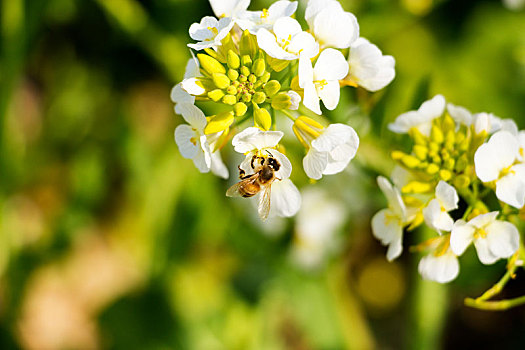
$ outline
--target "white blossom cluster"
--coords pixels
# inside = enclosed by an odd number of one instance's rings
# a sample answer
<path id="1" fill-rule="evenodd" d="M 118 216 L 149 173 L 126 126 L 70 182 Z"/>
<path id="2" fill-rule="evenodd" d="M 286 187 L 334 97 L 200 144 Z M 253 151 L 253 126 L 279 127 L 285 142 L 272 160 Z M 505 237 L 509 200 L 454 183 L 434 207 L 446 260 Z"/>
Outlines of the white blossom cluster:
<path id="1" fill-rule="evenodd" d="M 429 253 L 419 262 L 419 271 L 423 278 L 443 283 L 453 281 L 459 273 L 458 256 L 462 255 L 472 243 L 482 264 L 494 264 L 497 260 L 510 258 L 520 248 L 520 235 L 516 225 L 520 222 L 519 215 L 525 204 L 525 131 L 519 131 L 514 121 L 500 118 L 488 113 L 472 114 L 465 108 L 447 104 L 443 96 L 438 95 L 425 103 L 416 111 L 410 111 L 399 116 L 389 127 L 393 132 L 410 135 L 413 141 L 412 151 L 408 153 L 394 151 L 391 156 L 400 164 L 392 174 L 393 185 L 386 177 L 378 177 L 378 184 L 388 200 L 388 207 L 378 212 L 372 219 L 373 234 L 384 244 L 388 246 L 387 259 L 391 261 L 397 258 L 403 251 L 403 235 L 424 223 L 437 235 L 416 247 Z M 492 195 L 498 200 L 496 205 L 489 199 Z"/>
<path id="2" fill-rule="evenodd" d="M 305 172 L 312 180 L 343 171 L 357 152 L 360 140 L 353 128 L 344 124 L 330 124 L 321 118 L 321 100 L 326 110 L 336 109 L 340 99 L 340 88 L 346 86 L 361 87 L 370 91 L 377 91 L 391 82 L 395 75 L 393 57 L 384 55 L 374 44 L 359 36 L 359 26 L 355 15 L 345 11 L 337 0 L 309 0 L 305 12 L 306 31 L 295 17 L 298 2 L 284 0 L 276 1 L 267 9 L 260 11 L 249 11 L 250 0 L 209 0 L 216 17 L 208 16 L 190 26 L 189 35 L 195 42 L 188 44 L 194 56 L 188 63 L 183 81 L 172 89 L 171 98 L 175 105 L 175 112 L 182 115 L 187 124 L 179 125 L 175 131 L 175 140 L 183 157 L 192 159 L 198 170 L 204 173 L 210 171 L 223 178 L 230 177 L 219 153 L 231 138 L 234 151 L 245 155 L 245 159 L 239 164 L 240 177 L 256 183 L 256 176 L 261 166 L 254 166 L 254 161 L 263 164 L 269 158 L 274 158 L 279 165 L 275 172 L 276 181 L 272 181 L 271 201 L 274 214 L 280 216 L 293 216 L 299 209 L 302 198 L 290 178 L 292 167 L 280 142 L 284 133 L 276 129 L 275 118 L 282 117 L 292 119 L 294 133 L 307 152 L 302 164 Z M 196 105 L 201 102 L 210 102 L 220 105 L 222 112 L 208 116 Z M 259 215 L 265 220 L 267 207 L 261 203 L 260 194 Z"/>

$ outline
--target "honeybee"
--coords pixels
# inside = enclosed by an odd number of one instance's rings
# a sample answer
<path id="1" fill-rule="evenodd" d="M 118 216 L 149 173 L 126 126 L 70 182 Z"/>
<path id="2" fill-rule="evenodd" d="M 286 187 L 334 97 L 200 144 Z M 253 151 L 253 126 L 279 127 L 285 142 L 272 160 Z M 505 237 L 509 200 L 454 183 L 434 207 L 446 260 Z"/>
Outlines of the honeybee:
<path id="1" fill-rule="evenodd" d="M 276 179 L 279 180 L 274 173 L 280 169 L 280 164 L 270 153 L 270 157 L 263 157 L 254 155 L 251 162 L 251 166 L 254 171 L 253 174 L 247 175 L 239 166 L 239 176 L 241 181 L 235 184 L 228 189 L 225 196 L 232 197 L 242 197 L 247 198 L 252 197 L 262 191 L 259 198 L 258 211 L 262 220 L 266 220 L 270 210 L 271 185 Z"/>

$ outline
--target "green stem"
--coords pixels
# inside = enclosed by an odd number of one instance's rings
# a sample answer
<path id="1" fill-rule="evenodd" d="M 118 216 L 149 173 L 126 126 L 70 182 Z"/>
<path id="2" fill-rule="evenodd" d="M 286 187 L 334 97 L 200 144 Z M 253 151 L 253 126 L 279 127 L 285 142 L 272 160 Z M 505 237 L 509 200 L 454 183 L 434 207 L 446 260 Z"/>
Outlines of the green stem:
<path id="1" fill-rule="evenodd" d="M 474 308 L 482 310 L 495 311 L 502 311 L 525 304 L 525 296 L 521 296 L 513 299 L 502 300 L 498 301 L 486 301 L 470 298 L 465 298 L 465 305 Z"/>
<path id="2" fill-rule="evenodd" d="M 295 121 L 297 118 L 292 115 L 289 111 L 285 110 L 281 110 L 282 113 L 284 114 L 290 119 L 295 122 Z"/>
<path id="3" fill-rule="evenodd" d="M 503 277 L 493 286 L 485 292 L 479 297 L 474 300 L 479 301 L 485 301 L 500 293 L 503 289 L 510 279 L 512 279 L 515 274 L 517 267 L 515 264 L 512 264 Z"/>

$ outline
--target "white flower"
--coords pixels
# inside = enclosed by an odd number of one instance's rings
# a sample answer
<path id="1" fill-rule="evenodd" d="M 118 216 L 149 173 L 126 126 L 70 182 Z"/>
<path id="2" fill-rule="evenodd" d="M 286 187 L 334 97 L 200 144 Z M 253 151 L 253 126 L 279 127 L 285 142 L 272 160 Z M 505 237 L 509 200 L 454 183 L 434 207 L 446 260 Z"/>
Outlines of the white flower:
<path id="1" fill-rule="evenodd" d="M 451 240 L 450 242 L 452 251 L 457 255 L 461 255 L 472 242 L 474 242 L 478 257 L 483 264 L 491 264 L 501 258 L 508 258 L 514 254 L 519 248 L 519 233 L 516 227 L 510 222 L 495 220 L 499 212 L 491 212 L 486 214 L 478 215 L 467 223 L 463 220 L 459 220 L 455 223 L 451 233 Z"/>
<path id="2" fill-rule="evenodd" d="M 433 120 L 441 116 L 445 109 L 445 98 L 441 95 L 437 95 L 430 100 L 423 103 L 417 111 L 410 111 L 402 114 L 396 118 L 396 120 L 388 125 L 389 129 L 394 132 L 403 134 L 408 132 L 411 128 L 417 128 L 423 135 L 429 136 Z"/>
<path id="3" fill-rule="evenodd" d="M 259 156 L 266 157 L 270 156 L 276 159 L 281 165 L 278 171 L 274 172 L 277 178 L 283 180 L 290 177 L 292 169 L 292 165 L 286 156 L 275 149 L 284 134 L 280 131 L 262 131 L 258 128 L 254 127 L 249 127 L 234 136 L 232 142 L 235 151 L 246 155 L 244 161 L 240 164 L 240 168 L 245 171 L 246 175 L 253 174 L 254 170 L 251 165 L 253 156 Z"/>
<path id="4" fill-rule="evenodd" d="M 321 113 L 319 98 L 321 99 L 327 109 L 334 110 L 339 102 L 340 94 L 340 89 L 339 80 L 343 79 L 348 73 L 349 67 L 342 53 L 334 49 L 327 49 L 322 51 L 314 67 L 313 68 L 310 59 L 305 56 L 301 56 L 299 60 L 299 84 L 304 90 L 303 104 L 312 111 L 320 115 Z"/>
<path id="5" fill-rule="evenodd" d="M 211 166 L 210 166 L 212 173 L 222 178 L 227 179 L 229 178 L 229 173 L 228 169 L 223 162 L 220 152 L 218 149 L 214 152 L 213 151 L 216 147 L 217 143 L 222 142 L 221 136 L 223 136 L 224 131 L 208 135 L 207 136 L 207 141 L 210 146 L 210 150 L 212 151 L 211 156 Z"/>
<path id="6" fill-rule="evenodd" d="M 301 208 L 296 218 L 295 235 L 291 253 L 294 261 L 304 268 L 315 268 L 322 264 L 326 256 L 337 247 L 336 233 L 343 223 L 345 219 L 345 209 L 341 203 L 331 198 L 323 191 L 314 188 L 303 192 L 303 199 Z"/>
<path id="7" fill-rule="evenodd" d="M 271 187 L 270 211 L 269 216 L 278 215 L 276 216 L 289 217 L 295 215 L 299 209 L 301 204 L 301 197 L 299 191 L 289 178 L 292 170 L 292 165 L 286 156 L 275 149 L 284 134 L 279 131 L 263 131 L 254 127 L 250 127 L 234 136 L 232 142 L 235 151 L 246 155 L 245 159 L 239 167 L 248 175 L 255 173 L 252 167 L 252 160 L 254 156 L 261 157 L 272 157 L 276 159 L 280 165 L 279 170 L 275 171 L 276 180 L 272 182 Z M 264 220 L 268 214 L 265 210 L 264 202 L 259 197 L 259 214 Z M 262 196 L 262 191 L 258 196 Z"/>
<path id="8" fill-rule="evenodd" d="M 457 257 L 449 247 L 445 253 L 436 255 L 434 252 L 422 258 L 419 263 L 418 270 L 424 279 L 431 280 L 440 283 L 447 283 L 455 279 L 459 272 L 459 263 Z"/>
<path id="9" fill-rule="evenodd" d="M 291 90 L 287 92 L 287 95 L 289 95 L 291 99 L 290 102 L 291 102 L 291 106 L 287 109 L 292 110 L 298 110 L 300 102 L 301 102 L 301 96 L 296 92 L 292 90 Z"/>
<path id="10" fill-rule="evenodd" d="M 251 34 L 257 34 L 258 31 L 263 28 L 269 30 L 271 30 L 275 22 L 279 19 L 285 17 L 289 17 L 293 15 L 297 9 L 298 3 L 297 1 L 292 1 L 280 0 L 272 4 L 267 10 L 259 11 L 245 11 L 236 22 L 242 30 L 249 30 Z"/>
<path id="11" fill-rule="evenodd" d="M 176 114 L 182 114 L 178 106 L 185 103 L 194 104 L 195 102 L 195 97 L 190 94 L 182 88 L 182 83 L 177 83 L 172 89 L 170 95 L 171 100 L 176 104 L 174 108 Z M 193 78 L 200 76 L 199 67 L 196 58 L 192 58 L 188 60 L 185 70 L 184 79 L 188 79 Z"/>
<path id="12" fill-rule="evenodd" d="M 331 124 L 327 128 L 323 128 L 320 124 L 306 117 L 299 117 L 294 124 L 293 130 L 297 137 L 308 149 L 307 153 L 303 160 L 303 167 L 306 174 L 313 179 L 320 179 L 323 175 L 331 175 L 343 171 L 355 155 L 359 146 L 359 137 L 353 128 L 347 125 L 341 124 Z"/>
<path id="13" fill-rule="evenodd" d="M 499 131 L 492 136 L 489 141 L 478 148 L 475 154 L 474 158 L 476 174 L 481 181 L 486 182 L 496 181 L 496 195 L 498 199 L 516 208 L 522 208 L 525 203 L 525 163 L 514 164 L 518 161 L 520 146 L 517 138 L 508 131 Z"/>
<path id="14" fill-rule="evenodd" d="M 398 189 L 394 187 L 386 178 L 379 176 L 377 180 L 379 186 L 386 197 L 388 204 L 388 208 L 379 211 L 372 219 L 372 230 L 375 237 L 380 240 L 383 245 L 388 245 L 387 258 L 390 262 L 398 257 L 402 252 L 403 229 L 408 221 L 407 214 L 407 210 L 400 193 Z"/>
<path id="15" fill-rule="evenodd" d="M 349 67 L 349 73 L 345 80 L 349 80 L 370 91 L 377 91 L 383 88 L 391 82 L 395 76 L 395 59 L 391 56 L 383 55 L 379 48 L 364 38 L 359 38 L 351 44 L 348 60 Z"/>
<path id="16" fill-rule="evenodd" d="M 449 212 L 458 208 L 459 197 L 455 188 L 444 181 L 440 181 L 436 187 L 435 194 L 435 198 L 431 200 L 423 210 L 424 219 L 428 226 L 438 231 L 438 232 L 445 231 L 449 232 L 452 228 L 454 222 L 448 213 Z"/>
<path id="17" fill-rule="evenodd" d="M 227 17 L 237 18 L 240 14 L 246 11 L 250 3 L 250 0 L 210 0 L 211 6 L 215 14 L 218 18 Z"/>
<path id="18" fill-rule="evenodd" d="M 283 60 L 293 60 L 298 59 L 301 54 L 309 58 L 311 58 L 317 55 L 319 51 L 319 45 L 311 34 L 303 31 L 300 24 L 296 20 L 289 17 L 282 17 L 276 21 L 273 27 L 273 34 L 265 28 L 260 29 L 257 33 L 257 40 L 259 47 L 265 51 L 269 56 Z"/>
<path id="19" fill-rule="evenodd" d="M 200 42 L 193 44 L 188 44 L 188 47 L 198 50 L 202 50 L 206 48 L 216 48 L 221 45 L 221 41 L 230 31 L 234 24 L 233 20 L 227 17 L 217 20 L 215 17 L 207 16 L 202 19 L 200 23 L 194 23 L 190 26 L 189 31 L 190 37 Z"/>
<path id="20" fill-rule="evenodd" d="M 199 171 L 203 173 L 209 172 L 211 165 L 211 155 L 210 148 L 205 135 L 204 134 L 204 129 L 206 125 L 206 119 L 202 111 L 197 107 L 191 104 L 180 104 L 179 106 L 182 116 L 189 125 L 185 124 L 179 125 L 175 130 L 175 140 L 183 157 L 188 159 L 192 159 Z"/>
<path id="21" fill-rule="evenodd" d="M 524 7 L 525 9 L 525 0 L 503 0 L 503 3 L 506 8 L 513 11 L 518 11 L 523 9 Z"/>
<path id="22" fill-rule="evenodd" d="M 305 17 L 314 36 L 323 47 L 332 47 L 341 49 L 349 47 L 359 36 L 359 26 L 356 17 L 352 14 L 343 10 L 340 4 L 336 1 L 310 0 L 307 6 Z"/>

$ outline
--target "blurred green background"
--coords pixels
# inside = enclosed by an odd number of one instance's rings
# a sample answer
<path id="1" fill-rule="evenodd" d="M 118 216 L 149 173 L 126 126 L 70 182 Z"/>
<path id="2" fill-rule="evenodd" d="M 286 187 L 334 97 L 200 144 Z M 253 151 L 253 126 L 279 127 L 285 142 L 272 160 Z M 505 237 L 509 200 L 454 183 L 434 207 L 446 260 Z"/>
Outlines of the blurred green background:
<path id="1" fill-rule="evenodd" d="M 285 139 L 295 169 L 292 179 L 304 192 L 304 210 L 297 218 L 261 224 L 248 202 L 224 198 L 225 190 L 235 181 L 198 173 L 190 160 L 182 159 L 173 140 L 173 129 L 184 120 L 174 114 L 169 95 L 171 87 L 182 78 L 189 54 L 187 27 L 213 12 L 205 0 L 2 0 L 0 10 L 0 349 L 344 349 L 521 348 L 525 342 L 525 307 L 493 314 L 463 307 L 463 298 L 481 294 L 503 274 L 505 263 L 482 267 L 471 248 L 461 259 L 460 278 L 446 286 L 422 281 L 417 272 L 418 255 L 407 251 L 397 262 L 387 263 L 384 248 L 370 235 L 369 218 L 386 203 L 375 183 L 375 177 L 392 169 L 387 152 L 403 141 L 386 130 L 385 124 L 438 92 L 474 112 L 486 111 L 525 124 L 525 12 L 510 12 L 500 1 L 364 0 L 341 1 L 344 8 L 357 14 L 362 34 L 396 59 L 396 80 L 382 92 L 371 94 L 363 90 L 345 89 L 339 109 L 327 115 L 332 121 L 347 122 L 356 128 L 362 140 L 358 155 L 345 172 L 310 185 L 301 169 L 301 152 L 292 138 Z M 518 296 L 525 290 L 525 276 L 521 275 L 507 287 L 504 296 Z M 239 160 L 230 146 L 222 153 L 232 175 Z M 309 219 L 315 218 L 319 236 L 308 237 L 303 230 Z M 407 235 L 405 247 L 420 241 L 421 232 Z M 270 1 L 252 0 L 251 10 L 269 7 Z M 297 17 L 302 19 L 306 1 L 301 1 Z"/>

